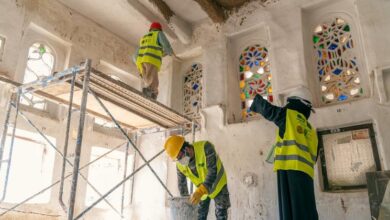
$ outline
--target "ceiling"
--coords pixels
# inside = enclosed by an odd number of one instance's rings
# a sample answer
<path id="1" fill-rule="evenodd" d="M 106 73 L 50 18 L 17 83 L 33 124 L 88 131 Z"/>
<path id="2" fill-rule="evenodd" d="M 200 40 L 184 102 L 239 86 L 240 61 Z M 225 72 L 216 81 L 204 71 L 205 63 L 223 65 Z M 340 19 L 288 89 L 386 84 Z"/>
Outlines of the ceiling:
<path id="1" fill-rule="evenodd" d="M 261 3 L 265 8 L 276 3 L 280 6 L 284 4 L 279 0 L 112 0 L 108 1 L 84 0 L 57 0 L 65 5 L 87 17 L 118 36 L 132 44 L 137 45 L 139 40 L 148 29 L 151 22 L 157 21 L 163 24 L 164 30 L 171 42 L 174 39 L 179 39 L 182 43 L 186 44 L 183 39 L 191 39 L 193 25 L 205 19 L 210 19 L 216 22 L 224 22 L 229 13 L 226 12 L 242 7 L 248 2 L 257 1 Z M 327 1 L 325 0 L 291 0 L 283 2 L 292 5 L 302 5 L 311 2 Z M 171 21 L 179 19 L 178 25 L 167 24 Z M 170 19 L 173 13 L 178 19 Z M 167 26 L 176 28 L 169 28 Z"/>
<path id="2" fill-rule="evenodd" d="M 159 21 L 165 25 L 164 18 L 155 5 L 148 0 L 112 0 L 108 1 L 84 0 L 58 0 L 63 4 L 92 20 L 108 30 L 114 33 L 123 39 L 130 42 L 131 44 L 136 45 L 141 37 L 148 31 L 149 26 L 152 21 Z M 201 8 L 198 3 L 192 0 L 163 0 L 170 7 L 174 14 L 184 21 L 189 25 L 193 25 L 195 23 L 208 17 L 206 13 Z M 169 39 L 176 38 L 174 32 L 165 27 Z"/>
<path id="3" fill-rule="evenodd" d="M 200 21 L 205 19 L 208 18 L 207 14 L 203 11 L 199 4 L 193 0 L 179 0 L 181 1 L 175 0 L 164 0 L 167 5 L 172 9 L 176 15 L 180 17 L 184 20 L 188 22 L 193 24 Z"/>
<path id="4" fill-rule="evenodd" d="M 140 12 L 130 5 L 127 0 L 112 0 L 108 1 L 106 0 L 102 1 L 90 0 L 58 0 L 65 5 L 94 21 L 108 30 L 114 33 L 119 36 L 125 40 L 129 41 L 133 44 L 135 44 L 144 33 L 148 31 L 148 27 L 150 23 L 147 18 L 143 16 Z M 135 0 L 129 0 L 132 1 L 137 1 Z"/>

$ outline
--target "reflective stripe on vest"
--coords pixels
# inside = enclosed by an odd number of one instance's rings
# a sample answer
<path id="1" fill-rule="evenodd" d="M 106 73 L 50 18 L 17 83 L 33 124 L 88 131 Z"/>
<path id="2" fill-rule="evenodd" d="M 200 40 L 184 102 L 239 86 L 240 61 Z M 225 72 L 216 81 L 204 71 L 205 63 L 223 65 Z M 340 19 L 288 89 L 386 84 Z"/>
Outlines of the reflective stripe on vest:
<path id="1" fill-rule="evenodd" d="M 194 142 L 193 146 L 194 148 L 196 168 L 198 173 L 198 177 L 194 175 L 189 167 L 190 166 L 184 166 L 179 163 L 176 164 L 178 168 L 184 175 L 190 179 L 192 183 L 198 186 L 204 182 L 206 178 L 208 172 L 207 167 L 207 162 L 205 153 L 204 148 L 207 141 Z M 225 171 L 222 163 L 217 154 L 216 153 L 217 161 L 217 176 L 211 189 L 207 196 L 202 197 L 202 201 L 208 197 L 212 199 L 216 197 L 222 189 L 227 183 L 227 179 Z"/>
<path id="2" fill-rule="evenodd" d="M 140 40 L 138 54 L 136 61 L 136 63 L 137 67 L 141 74 L 143 74 L 142 71 L 142 63 L 148 63 L 152 64 L 157 67 L 158 70 L 160 70 L 162 59 L 163 53 L 163 49 L 158 43 L 158 39 L 159 31 L 151 31 Z"/>
<path id="3" fill-rule="evenodd" d="M 313 178 L 314 174 L 314 166 L 316 161 L 317 155 L 318 140 L 316 131 L 306 119 L 304 115 L 295 110 L 287 109 L 286 116 L 286 128 L 283 140 L 279 135 L 279 130 L 277 133 L 275 153 L 274 170 L 296 170 L 304 172 Z"/>

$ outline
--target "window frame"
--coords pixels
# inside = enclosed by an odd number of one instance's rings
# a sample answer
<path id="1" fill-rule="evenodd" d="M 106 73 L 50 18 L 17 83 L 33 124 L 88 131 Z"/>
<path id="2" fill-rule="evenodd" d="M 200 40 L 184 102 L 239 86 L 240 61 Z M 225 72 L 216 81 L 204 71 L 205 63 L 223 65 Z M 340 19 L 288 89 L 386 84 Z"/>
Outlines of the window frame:
<path id="1" fill-rule="evenodd" d="M 321 174 L 322 174 L 321 179 L 322 181 L 323 191 L 328 192 L 335 192 L 342 191 L 357 190 L 366 189 L 368 184 L 351 186 L 346 185 L 342 185 L 334 187 L 330 186 L 327 173 L 326 160 L 324 150 L 323 135 L 332 134 L 349 131 L 359 130 L 364 129 L 368 129 L 370 142 L 372 148 L 376 171 L 382 171 L 378 149 L 378 148 L 375 136 L 375 132 L 374 127 L 372 123 L 366 123 L 364 124 L 356 125 L 325 130 L 317 131 L 318 139 L 318 155 L 320 159 L 319 164 Z"/>

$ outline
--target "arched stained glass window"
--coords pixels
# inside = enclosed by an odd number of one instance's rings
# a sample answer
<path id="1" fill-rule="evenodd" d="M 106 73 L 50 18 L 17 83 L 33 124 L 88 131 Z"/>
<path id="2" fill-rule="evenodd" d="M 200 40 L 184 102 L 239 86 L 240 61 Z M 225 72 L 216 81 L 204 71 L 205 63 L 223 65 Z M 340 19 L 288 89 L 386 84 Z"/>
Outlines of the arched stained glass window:
<path id="1" fill-rule="evenodd" d="M 313 40 L 317 68 L 316 72 L 319 78 L 321 97 L 321 102 L 324 104 L 328 104 L 349 101 L 360 97 L 363 95 L 363 91 L 355 49 L 355 42 L 352 37 L 351 32 L 351 26 L 344 20 L 340 18 L 334 18 L 330 22 L 319 25 L 314 29 Z"/>
<path id="2" fill-rule="evenodd" d="M 267 47 L 262 47 L 256 44 L 256 45 L 249 46 L 244 49 L 239 58 L 239 67 L 240 85 L 241 95 L 240 93 L 241 103 L 242 117 L 246 119 L 254 116 L 256 113 L 250 111 L 249 108 L 251 105 L 256 94 L 259 94 L 269 101 L 273 103 L 273 97 L 272 93 L 270 65 Z"/>
<path id="3" fill-rule="evenodd" d="M 188 72 L 185 74 L 184 79 L 184 114 L 190 118 L 195 120 L 199 125 L 201 117 L 200 114 L 200 110 L 202 107 L 202 92 L 203 88 L 202 83 L 202 76 L 203 72 L 201 64 L 193 64 Z"/>
<path id="4" fill-rule="evenodd" d="M 55 58 L 50 48 L 44 44 L 38 43 L 34 43 L 29 49 L 27 63 L 24 76 L 23 83 L 29 83 L 37 80 L 43 77 L 51 75 L 54 65 Z M 21 97 L 21 103 L 27 105 L 40 109 L 44 109 L 46 104 L 44 99 L 38 97 L 29 93 L 25 94 Z"/>

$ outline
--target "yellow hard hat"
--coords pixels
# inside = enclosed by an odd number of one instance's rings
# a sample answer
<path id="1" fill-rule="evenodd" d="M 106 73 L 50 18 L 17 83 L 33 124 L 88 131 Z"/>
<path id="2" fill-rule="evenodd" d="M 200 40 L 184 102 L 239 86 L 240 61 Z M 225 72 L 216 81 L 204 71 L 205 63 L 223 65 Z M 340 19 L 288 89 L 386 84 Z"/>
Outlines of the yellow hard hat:
<path id="1" fill-rule="evenodd" d="M 164 147 L 166 152 L 170 158 L 174 160 L 176 159 L 185 140 L 183 136 L 175 135 L 171 135 L 166 141 Z"/>

